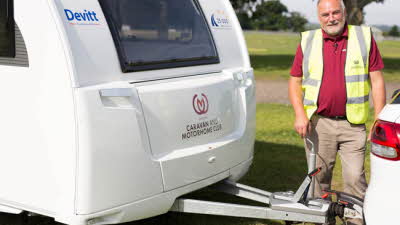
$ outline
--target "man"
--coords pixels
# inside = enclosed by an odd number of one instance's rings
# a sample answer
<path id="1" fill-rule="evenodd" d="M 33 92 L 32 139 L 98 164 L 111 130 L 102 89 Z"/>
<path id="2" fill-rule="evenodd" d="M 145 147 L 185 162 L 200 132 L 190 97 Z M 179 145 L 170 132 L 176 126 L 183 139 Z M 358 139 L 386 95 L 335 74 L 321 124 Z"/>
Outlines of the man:
<path id="1" fill-rule="evenodd" d="M 377 46 L 368 27 L 353 26 L 347 25 L 345 18 L 345 7 L 342 0 L 319 0 L 317 4 L 318 14 L 321 29 L 302 33 L 302 40 L 297 50 L 291 71 L 291 76 L 289 80 L 289 97 L 295 112 L 295 130 L 301 137 L 311 140 L 317 153 L 317 167 L 322 167 L 322 171 L 316 176 L 315 196 L 321 196 L 323 190 L 329 190 L 337 152 L 340 156 L 342 164 L 342 173 L 344 181 L 344 191 L 363 199 L 367 185 L 364 170 L 364 165 L 366 134 L 365 123 L 367 119 L 369 107 L 369 92 L 372 91 L 372 96 L 375 112 L 375 119 L 385 104 L 385 87 L 381 70 L 384 66 Z M 310 145 L 305 142 L 307 158 L 310 150 Z M 360 223 L 360 220 L 353 223 Z"/>

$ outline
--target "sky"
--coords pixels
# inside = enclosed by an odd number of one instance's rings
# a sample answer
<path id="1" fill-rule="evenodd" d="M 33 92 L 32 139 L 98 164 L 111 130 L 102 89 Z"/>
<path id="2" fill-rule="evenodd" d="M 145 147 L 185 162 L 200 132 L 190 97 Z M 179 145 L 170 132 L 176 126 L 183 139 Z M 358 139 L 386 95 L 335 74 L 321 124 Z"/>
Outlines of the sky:
<path id="1" fill-rule="evenodd" d="M 390 25 L 388 26 L 396 25 L 400 26 L 400 0 L 385 0 L 384 4 L 380 3 L 371 3 L 364 8 L 365 16 L 365 21 L 367 25 Z M 314 23 L 318 23 L 317 15 L 316 10 L 316 0 L 279 0 L 287 7 L 290 12 L 295 11 L 299 12 L 309 20 L 307 21 Z"/>

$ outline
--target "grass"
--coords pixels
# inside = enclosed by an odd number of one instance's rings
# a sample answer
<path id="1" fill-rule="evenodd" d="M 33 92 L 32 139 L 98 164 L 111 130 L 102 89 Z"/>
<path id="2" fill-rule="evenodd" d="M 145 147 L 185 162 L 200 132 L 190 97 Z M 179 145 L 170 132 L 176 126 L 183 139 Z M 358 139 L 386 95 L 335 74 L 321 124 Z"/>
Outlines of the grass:
<path id="1" fill-rule="evenodd" d="M 258 79 L 263 79 L 286 80 L 288 77 L 296 49 L 300 39 L 299 35 L 265 33 L 247 32 L 245 36 L 252 64 L 255 70 L 255 74 Z M 383 41 L 377 43 L 380 50 L 385 66 L 383 71 L 386 82 L 400 82 L 400 41 Z"/>

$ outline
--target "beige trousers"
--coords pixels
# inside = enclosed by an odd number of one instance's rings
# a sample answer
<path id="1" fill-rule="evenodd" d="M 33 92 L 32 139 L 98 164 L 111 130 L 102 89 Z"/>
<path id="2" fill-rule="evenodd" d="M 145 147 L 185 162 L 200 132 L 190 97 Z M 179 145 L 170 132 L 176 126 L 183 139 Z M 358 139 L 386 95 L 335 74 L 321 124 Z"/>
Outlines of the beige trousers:
<path id="1" fill-rule="evenodd" d="M 311 118 L 312 131 L 306 137 L 314 143 L 314 147 L 317 154 L 316 167 L 322 167 L 321 172 L 316 177 L 314 197 L 319 197 L 323 194 L 322 190 L 327 190 L 331 189 L 331 185 L 332 175 L 337 153 L 339 153 L 342 165 L 342 175 L 344 183 L 344 192 L 354 195 L 363 199 L 364 197 L 367 186 L 365 175 L 364 166 L 366 139 L 366 129 L 365 125 L 355 125 L 350 123 L 346 120 L 339 120 L 327 118 L 316 115 Z M 305 141 L 307 160 L 307 162 L 311 146 Z"/>

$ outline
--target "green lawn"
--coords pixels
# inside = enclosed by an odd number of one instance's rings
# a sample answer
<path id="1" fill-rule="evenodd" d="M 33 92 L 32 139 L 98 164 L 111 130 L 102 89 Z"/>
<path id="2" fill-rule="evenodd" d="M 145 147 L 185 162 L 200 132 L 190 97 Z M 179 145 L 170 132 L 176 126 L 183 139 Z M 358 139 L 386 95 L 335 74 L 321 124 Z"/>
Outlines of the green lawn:
<path id="1" fill-rule="evenodd" d="M 255 153 L 255 159 L 253 168 L 243 181 L 252 183 L 252 179 L 260 179 L 257 175 L 264 166 L 267 158 L 272 160 L 268 162 L 268 165 L 274 165 L 269 168 L 266 168 L 269 172 L 276 171 L 272 174 L 267 174 L 272 177 L 273 183 L 266 184 L 265 188 L 269 190 L 283 190 L 296 188 L 299 181 L 303 179 L 302 175 L 307 170 L 306 165 L 304 149 L 302 140 L 293 129 L 294 114 L 291 106 L 275 104 L 259 104 L 257 110 L 257 127 Z M 333 189 L 342 190 L 341 167 L 340 161 L 338 158 L 334 173 Z M 366 161 L 367 177 L 369 179 L 369 154 Z M 370 127 L 372 123 L 372 111 L 366 126 Z M 254 183 L 255 186 L 260 184 Z M 291 176 L 294 171 L 293 178 Z"/>
<path id="2" fill-rule="evenodd" d="M 297 46 L 300 40 L 300 36 L 292 34 L 279 34 L 263 33 L 247 32 L 245 36 L 251 59 L 252 66 L 254 67 L 256 75 L 258 79 L 287 79 Z M 400 41 L 384 41 L 378 43 L 379 48 L 385 64 L 384 75 L 386 81 L 391 82 L 395 81 L 400 82 Z"/>

